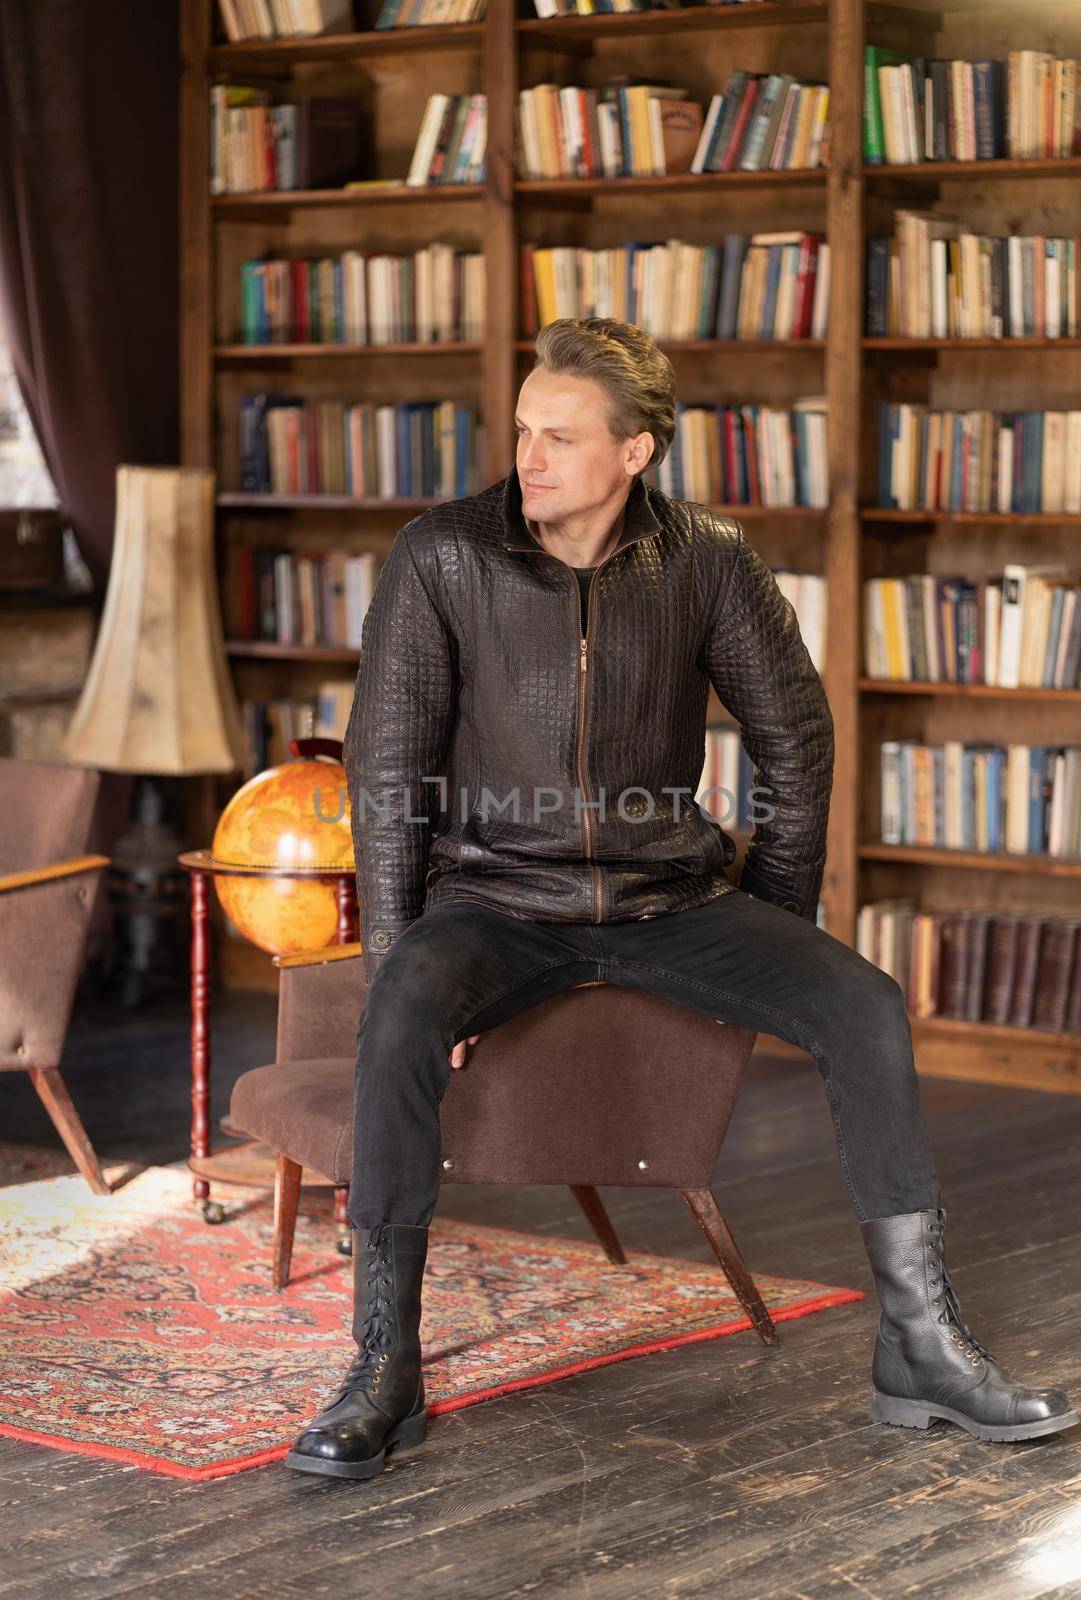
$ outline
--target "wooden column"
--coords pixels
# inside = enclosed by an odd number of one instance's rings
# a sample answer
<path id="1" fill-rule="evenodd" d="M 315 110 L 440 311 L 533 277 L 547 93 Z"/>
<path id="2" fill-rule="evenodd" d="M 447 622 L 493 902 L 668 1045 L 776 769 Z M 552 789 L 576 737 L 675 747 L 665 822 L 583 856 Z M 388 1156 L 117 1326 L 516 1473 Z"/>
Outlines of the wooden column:
<path id="1" fill-rule="evenodd" d="M 513 414 L 517 395 L 515 342 L 517 338 L 517 244 L 514 196 L 514 123 L 518 81 L 514 5 L 507 3 L 488 4 L 484 36 L 484 81 L 487 93 L 485 244 L 487 280 L 486 322 L 483 339 L 481 393 L 487 438 L 482 468 L 482 486 L 504 477 L 513 464 Z"/>
<path id="2" fill-rule="evenodd" d="M 829 932 L 850 944 L 855 942 L 859 863 L 858 849 L 860 772 L 858 677 L 860 664 L 861 572 L 861 535 L 858 511 L 860 484 L 863 296 L 862 67 L 864 48 L 864 9 L 862 0 L 831 0 L 828 29 L 831 141 L 827 187 L 827 233 L 831 248 L 831 282 L 825 374 L 828 403 L 828 457 L 831 500 L 825 568 L 828 590 L 828 640 L 824 680 L 835 722 L 836 756 L 824 894 Z"/>
<path id="3" fill-rule="evenodd" d="M 211 36 L 211 0 L 180 0 L 179 16 L 181 71 L 179 113 L 180 363 L 181 464 L 189 466 L 213 467 L 211 351 L 214 343 L 211 221 L 209 201 L 209 100 L 206 62 Z"/>

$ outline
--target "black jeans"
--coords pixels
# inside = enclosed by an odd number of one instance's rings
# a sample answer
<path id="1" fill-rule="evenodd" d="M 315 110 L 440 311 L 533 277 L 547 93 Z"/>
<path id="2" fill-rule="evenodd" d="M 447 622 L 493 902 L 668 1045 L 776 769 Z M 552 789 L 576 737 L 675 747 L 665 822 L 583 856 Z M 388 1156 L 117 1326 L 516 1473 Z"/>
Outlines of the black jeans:
<path id="1" fill-rule="evenodd" d="M 440 1102 L 450 1079 L 449 1049 L 462 1038 L 484 1033 L 542 999 L 574 985 L 598 979 L 664 998 L 702 1013 L 790 1041 L 810 1052 L 825 1083 L 846 1191 L 857 1220 L 938 1207 L 941 1198 L 923 1114 L 904 995 L 894 979 L 814 923 L 736 889 L 703 906 L 646 919 L 600 924 L 527 921 L 481 905 L 448 905 L 420 915 L 383 957 L 358 1021 L 353 1169 L 348 1214 L 353 1227 L 367 1230 L 382 1220 L 428 1225 L 436 1208 L 441 1174 Z"/>

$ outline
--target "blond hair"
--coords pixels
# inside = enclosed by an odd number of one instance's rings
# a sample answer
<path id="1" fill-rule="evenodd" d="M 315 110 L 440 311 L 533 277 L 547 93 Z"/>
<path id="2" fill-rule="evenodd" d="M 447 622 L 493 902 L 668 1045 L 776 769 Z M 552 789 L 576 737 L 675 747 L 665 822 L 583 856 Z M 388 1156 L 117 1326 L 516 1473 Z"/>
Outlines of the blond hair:
<path id="1" fill-rule="evenodd" d="M 647 467 L 657 467 L 667 454 L 676 429 L 675 368 L 653 338 L 636 325 L 610 318 L 559 318 L 545 325 L 536 336 L 534 369 L 595 379 L 609 396 L 608 423 L 612 438 L 618 442 L 647 430 L 654 438 L 654 448 Z"/>

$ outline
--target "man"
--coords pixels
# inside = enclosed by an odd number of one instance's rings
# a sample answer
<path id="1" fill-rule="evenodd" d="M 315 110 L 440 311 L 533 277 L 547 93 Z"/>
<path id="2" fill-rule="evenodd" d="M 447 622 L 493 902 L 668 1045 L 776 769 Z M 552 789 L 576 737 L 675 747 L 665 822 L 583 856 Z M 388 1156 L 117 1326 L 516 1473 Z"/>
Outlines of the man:
<path id="1" fill-rule="evenodd" d="M 790 604 L 738 523 L 645 486 L 640 474 L 663 460 L 675 432 L 674 371 L 651 337 L 614 319 L 559 320 L 538 334 L 536 364 L 518 395 L 516 468 L 500 483 L 417 516 L 395 538 L 364 623 L 361 664 L 345 742 L 368 989 L 358 1029 L 353 1182 L 355 1357 L 331 1404 L 303 1432 L 286 1461 L 299 1470 L 366 1478 L 382 1470 L 387 1449 L 423 1441 L 426 1415 L 419 1335 L 422 1274 L 440 1179 L 440 1100 L 469 1043 L 541 999 L 575 984 L 603 978 L 793 1042 L 809 1050 L 826 1085 L 847 1195 L 861 1229 L 882 1307 L 871 1367 L 873 1416 L 917 1428 L 940 1416 L 987 1440 L 1029 1439 L 1078 1421 L 1063 1393 L 1014 1383 L 968 1329 L 943 1260 L 944 1213 L 923 1117 L 904 995 L 893 979 L 816 924 L 834 759 L 833 717 Z M 737 887 L 725 875 L 735 844 L 694 802 L 701 776 L 709 682 L 738 723 L 762 800 Z"/>

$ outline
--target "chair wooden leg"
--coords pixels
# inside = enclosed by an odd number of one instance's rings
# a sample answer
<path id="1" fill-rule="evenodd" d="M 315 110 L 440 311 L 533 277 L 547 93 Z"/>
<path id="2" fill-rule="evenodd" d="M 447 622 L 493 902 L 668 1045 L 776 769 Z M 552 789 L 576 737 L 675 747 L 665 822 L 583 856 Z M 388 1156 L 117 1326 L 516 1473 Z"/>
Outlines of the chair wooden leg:
<path id="1" fill-rule="evenodd" d="M 275 1288 L 282 1289 L 288 1284 L 303 1168 L 278 1151 L 276 1159 L 273 1252 L 273 1282 Z"/>
<path id="2" fill-rule="evenodd" d="M 59 1070 L 55 1068 L 46 1069 L 30 1066 L 28 1072 L 37 1093 L 78 1169 L 94 1193 L 107 1196 L 112 1192 Z"/>
<path id="3" fill-rule="evenodd" d="M 710 1189 L 681 1190 L 684 1199 L 706 1237 L 729 1283 L 764 1343 L 774 1345 L 780 1343 L 780 1336 Z"/>
<path id="4" fill-rule="evenodd" d="M 614 1265 L 626 1265 L 626 1257 L 604 1205 L 595 1187 L 591 1185 L 571 1185 L 571 1190 L 595 1233 L 610 1263 Z"/>

